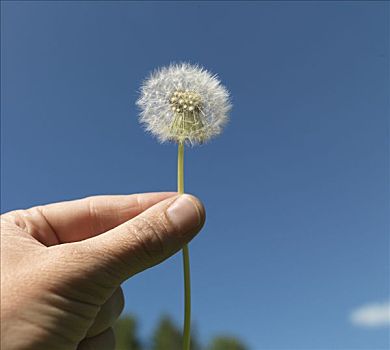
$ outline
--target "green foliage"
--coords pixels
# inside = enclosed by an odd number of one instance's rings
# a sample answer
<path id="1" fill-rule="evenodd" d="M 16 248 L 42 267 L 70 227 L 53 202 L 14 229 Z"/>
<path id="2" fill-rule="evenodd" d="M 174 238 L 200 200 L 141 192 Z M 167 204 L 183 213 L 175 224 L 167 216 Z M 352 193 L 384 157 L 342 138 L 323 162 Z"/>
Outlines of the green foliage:
<path id="1" fill-rule="evenodd" d="M 237 339 L 233 337 L 229 336 L 220 336 L 213 339 L 210 346 L 209 345 L 208 350 L 247 350 L 247 347 L 243 344 Z"/>
<path id="2" fill-rule="evenodd" d="M 160 320 L 154 332 L 152 350 L 182 350 L 182 332 L 171 319 L 168 315 L 164 315 Z M 191 350 L 201 350 L 201 349 L 194 333 L 192 330 L 191 341 Z"/>
<path id="3" fill-rule="evenodd" d="M 182 340 L 181 333 L 168 316 L 163 316 L 160 320 L 158 324 L 154 333 L 153 340 L 152 350 L 164 350 L 168 349 L 173 350 L 182 350 Z"/>
<path id="4" fill-rule="evenodd" d="M 142 346 L 137 334 L 137 321 L 133 316 L 129 315 L 119 319 L 114 326 L 114 330 L 116 338 L 116 350 L 142 350 Z"/>
<path id="5" fill-rule="evenodd" d="M 149 340 L 150 347 L 144 346 L 140 340 L 138 333 L 137 321 L 134 316 L 128 315 L 119 319 L 116 323 L 114 327 L 116 338 L 116 350 L 182 350 L 182 332 L 178 326 L 174 323 L 170 317 L 166 315 L 161 317 L 154 331 L 150 341 Z M 230 336 L 220 336 L 213 339 L 207 348 L 201 346 L 197 340 L 196 332 L 194 332 L 195 327 L 193 327 L 191 339 L 191 350 L 247 350 L 249 349 L 237 339 Z"/>

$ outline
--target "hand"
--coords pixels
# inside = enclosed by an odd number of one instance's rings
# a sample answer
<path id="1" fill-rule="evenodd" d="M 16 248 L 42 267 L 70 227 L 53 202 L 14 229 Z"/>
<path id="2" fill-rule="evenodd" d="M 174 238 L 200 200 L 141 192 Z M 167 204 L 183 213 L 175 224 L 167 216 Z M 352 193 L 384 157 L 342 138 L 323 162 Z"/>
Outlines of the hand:
<path id="1" fill-rule="evenodd" d="M 1 216 L 1 308 L 1 349 L 8 350 L 36 349 L 43 350 L 82 349 L 107 350 L 114 349 L 114 335 L 111 327 L 122 311 L 124 302 L 120 284 L 133 275 L 161 262 L 176 252 L 198 232 L 204 223 L 205 213 L 202 204 L 194 196 L 172 193 L 151 193 L 125 196 L 100 196 L 10 212 Z"/>

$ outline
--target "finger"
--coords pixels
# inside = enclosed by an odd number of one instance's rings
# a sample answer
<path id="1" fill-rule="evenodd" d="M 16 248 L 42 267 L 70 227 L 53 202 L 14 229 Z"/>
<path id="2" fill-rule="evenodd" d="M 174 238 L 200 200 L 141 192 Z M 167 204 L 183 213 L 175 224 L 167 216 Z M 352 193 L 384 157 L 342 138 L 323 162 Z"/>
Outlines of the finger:
<path id="1" fill-rule="evenodd" d="M 118 287 L 115 291 L 111 297 L 101 306 L 100 310 L 97 315 L 94 322 L 90 328 L 87 333 L 87 337 L 92 337 L 97 335 L 109 328 L 112 327 L 120 315 L 123 309 L 124 305 L 124 296 L 121 287 Z"/>
<path id="2" fill-rule="evenodd" d="M 93 337 L 85 338 L 79 345 L 77 349 L 78 350 L 114 350 L 115 348 L 115 337 L 114 332 L 112 328 L 110 328 L 105 331 Z"/>
<path id="3" fill-rule="evenodd" d="M 205 216 L 204 208 L 200 201 L 193 196 L 184 194 L 159 202 L 134 218 L 111 230 L 93 238 L 75 244 L 74 249 L 78 250 L 88 268 L 96 271 L 109 272 L 111 278 L 118 277 L 118 284 L 132 275 L 156 264 L 171 256 L 191 240 L 204 224 Z"/>
<path id="4" fill-rule="evenodd" d="M 165 199 L 177 194 L 173 192 L 162 192 L 158 193 L 150 193 L 127 195 L 105 196 L 95 196 L 73 201 L 63 202 L 42 206 L 35 207 L 27 210 L 21 210 L 9 213 L 9 215 L 14 216 L 27 230 L 33 236 L 44 244 L 49 245 L 79 241 L 89 238 L 111 229 L 129 220 L 148 208 Z"/>

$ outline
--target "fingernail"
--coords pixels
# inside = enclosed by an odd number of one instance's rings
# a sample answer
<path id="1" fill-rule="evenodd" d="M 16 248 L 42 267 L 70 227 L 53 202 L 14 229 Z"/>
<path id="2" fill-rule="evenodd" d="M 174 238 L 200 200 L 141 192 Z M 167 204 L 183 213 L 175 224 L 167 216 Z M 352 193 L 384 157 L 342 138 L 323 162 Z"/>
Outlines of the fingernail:
<path id="1" fill-rule="evenodd" d="M 199 211 L 194 202 L 189 195 L 182 195 L 171 204 L 167 210 L 167 214 L 168 218 L 174 226 L 176 226 L 179 231 L 188 231 L 197 227 L 200 225 L 200 216 Z"/>

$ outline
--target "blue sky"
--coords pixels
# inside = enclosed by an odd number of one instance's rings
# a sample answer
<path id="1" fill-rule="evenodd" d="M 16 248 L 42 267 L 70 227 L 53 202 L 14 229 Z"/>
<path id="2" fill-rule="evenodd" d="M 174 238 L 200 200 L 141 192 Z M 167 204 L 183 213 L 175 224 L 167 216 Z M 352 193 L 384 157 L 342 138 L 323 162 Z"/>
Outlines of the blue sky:
<path id="1" fill-rule="evenodd" d="M 161 145 L 139 128 L 135 104 L 140 84 L 150 70 L 174 61 L 188 61 L 201 64 L 217 74 L 230 90 L 234 106 L 230 122 L 222 136 L 207 145 L 186 150 L 186 189 L 204 200 L 208 215 L 205 229 L 191 244 L 193 299 L 193 316 L 200 338 L 205 342 L 216 333 L 230 333 L 239 336 L 253 349 L 386 349 L 389 345 L 388 326 L 374 326 L 359 307 L 372 303 L 385 303 L 389 298 L 389 67 L 389 4 L 384 2 L 95 2 L 2 2 L 1 67 L 2 211 L 97 194 L 113 194 L 176 189 L 176 149 L 174 145 Z M 169 313 L 180 323 L 182 319 L 182 285 L 181 256 L 177 255 L 159 266 L 137 276 L 125 283 L 126 310 L 139 316 L 142 335 L 147 335 L 162 312 Z M 357 322 L 354 312 L 363 313 Z"/>

